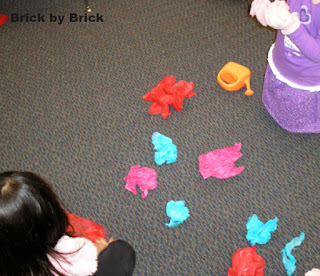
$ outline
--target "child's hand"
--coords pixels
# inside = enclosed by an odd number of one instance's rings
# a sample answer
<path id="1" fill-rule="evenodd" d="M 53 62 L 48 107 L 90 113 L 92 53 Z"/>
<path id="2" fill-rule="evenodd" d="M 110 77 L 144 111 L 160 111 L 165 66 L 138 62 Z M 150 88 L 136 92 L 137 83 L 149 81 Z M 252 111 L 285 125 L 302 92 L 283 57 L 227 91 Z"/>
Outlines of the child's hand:
<path id="1" fill-rule="evenodd" d="M 112 237 L 107 241 L 106 239 L 102 238 L 98 239 L 95 243 L 96 244 L 94 244 L 97 250 L 98 254 L 98 255 L 107 247 L 108 247 L 109 244 L 115 241 Z"/>
<path id="2" fill-rule="evenodd" d="M 299 18 L 291 13 L 288 5 L 285 1 L 281 0 L 276 0 L 275 2 L 271 3 L 269 7 L 265 12 L 265 19 L 268 25 L 273 28 L 276 29 L 281 30 L 284 35 L 289 34 L 295 31 L 300 25 L 301 24 Z"/>
<path id="3" fill-rule="evenodd" d="M 257 20 L 264 26 L 268 26 L 267 25 L 265 18 L 265 12 L 269 7 L 271 3 L 269 0 L 254 0 L 251 5 L 250 15 L 253 17 L 254 16 L 256 16 Z"/>

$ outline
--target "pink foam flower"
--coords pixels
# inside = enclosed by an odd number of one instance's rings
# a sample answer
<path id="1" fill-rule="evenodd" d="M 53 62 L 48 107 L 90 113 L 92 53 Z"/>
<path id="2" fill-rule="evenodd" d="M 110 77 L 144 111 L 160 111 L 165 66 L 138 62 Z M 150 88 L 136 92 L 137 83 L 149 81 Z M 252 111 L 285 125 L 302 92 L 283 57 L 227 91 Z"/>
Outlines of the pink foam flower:
<path id="1" fill-rule="evenodd" d="M 204 179 L 208 178 L 211 176 L 221 179 L 225 179 L 228 178 L 233 177 L 239 174 L 244 170 L 244 166 L 238 167 L 234 167 L 234 162 L 238 160 L 243 154 L 239 152 L 241 148 L 241 143 L 235 143 L 235 145 L 233 146 L 220 149 L 202 155 L 198 157 L 199 163 L 199 170 Z"/>
<path id="2" fill-rule="evenodd" d="M 138 185 L 142 193 L 142 198 L 146 198 L 148 194 L 148 190 L 152 190 L 156 188 L 157 186 L 157 180 L 156 182 L 157 175 L 155 170 L 150 168 L 144 167 L 142 168 L 138 165 L 131 167 L 127 176 L 123 178 L 126 182 L 125 188 L 135 194 L 137 193 L 136 188 L 137 184 Z"/>

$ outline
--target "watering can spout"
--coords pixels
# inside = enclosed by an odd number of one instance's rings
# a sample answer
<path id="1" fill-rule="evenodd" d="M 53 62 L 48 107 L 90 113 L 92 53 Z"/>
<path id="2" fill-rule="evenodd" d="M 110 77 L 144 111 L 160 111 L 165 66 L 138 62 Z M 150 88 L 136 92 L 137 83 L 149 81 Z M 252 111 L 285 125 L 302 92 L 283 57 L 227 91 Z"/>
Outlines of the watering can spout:
<path id="1" fill-rule="evenodd" d="M 247 89 L 245 93 L 246 96 L 252 96 L 254 93 L 255 92 L 251 90 L 250 85 L 250 78 L 248 78 L 244 81 Z"/>

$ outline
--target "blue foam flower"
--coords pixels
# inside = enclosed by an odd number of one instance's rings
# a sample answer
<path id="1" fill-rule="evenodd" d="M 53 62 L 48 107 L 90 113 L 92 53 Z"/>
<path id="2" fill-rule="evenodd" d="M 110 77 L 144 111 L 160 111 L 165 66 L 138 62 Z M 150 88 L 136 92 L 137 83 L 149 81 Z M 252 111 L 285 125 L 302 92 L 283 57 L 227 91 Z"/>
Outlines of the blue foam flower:
<path id="1" fill-rule="evenodd" d="M 296 264 L 295 266 L 296 260 L 294 257 L 291 253 L 291 252 L 295 247 L 300 246 L 303 241 L 305 237 L 305 234 L 306 233 L 302 232 L 299 237 L 297 237 L 293 239 L 288 243 L 286 244 L 284 249 L 282 251 L 283 255 L 282 256 L 283 263 L 288 275 L 291 276 L 295 270 L 296 268 Z"/>
<path id="2" fill-rule="evenodd" d="M 175 162 L 177 158 L 177 150 L 176 146 L 172 143 L 172 139 L 163 135 L 158 132 L 155 132 L 152 136 L 152 142 L 154 146 L 154 149 L 158 152 L 155 152 L 155 162 L 159 165 L 161 165 L 166 162 L 167 164 Z"/>
<path id="3" fill-rule="evenodd" d="M 256 244 L 266 244 L 269 240 L 271 237 L 271 233 L 275 231 L 277 228 L 277 223 L 278 219 L 276 218 L 272 220 L 270 220 L 266 223 L 261 222 L 255 213 L 254 215 L 250 217 L 246 225 L 247 231 L 246 239 L 247 238 L 248 242 L 249 240 L 252 246 Z"/>
<path id="4" fill-rule="evenodd" d="M 172 227 L 176 226 L 180 224 L 184 221 L 189 217 L 189 209 L 185 206 L 185 202 L 181 200 L 182 201 L 169 201 L 166 206 L 166 212 L 167 214 L 170 218 L 170 223 L 165 225 L 169 226 L 167 227 Z"/>

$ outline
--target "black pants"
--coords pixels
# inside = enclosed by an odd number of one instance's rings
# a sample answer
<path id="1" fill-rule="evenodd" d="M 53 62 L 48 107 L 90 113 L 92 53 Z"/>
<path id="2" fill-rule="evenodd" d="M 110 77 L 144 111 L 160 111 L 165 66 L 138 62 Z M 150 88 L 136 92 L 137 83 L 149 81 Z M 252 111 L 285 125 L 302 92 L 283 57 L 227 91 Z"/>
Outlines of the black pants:
<path id="1" fill-rule="evenodd" d="M 94 276 L 131 276 L 133 273 L 136 261 L 136 256 L 135 251 L 131 245 L 125 241 L 121 240 L 117 240 L 117 241 L 110 243 L 108 247 L 101 252 L 98 257 L 98 269 Z"/>

